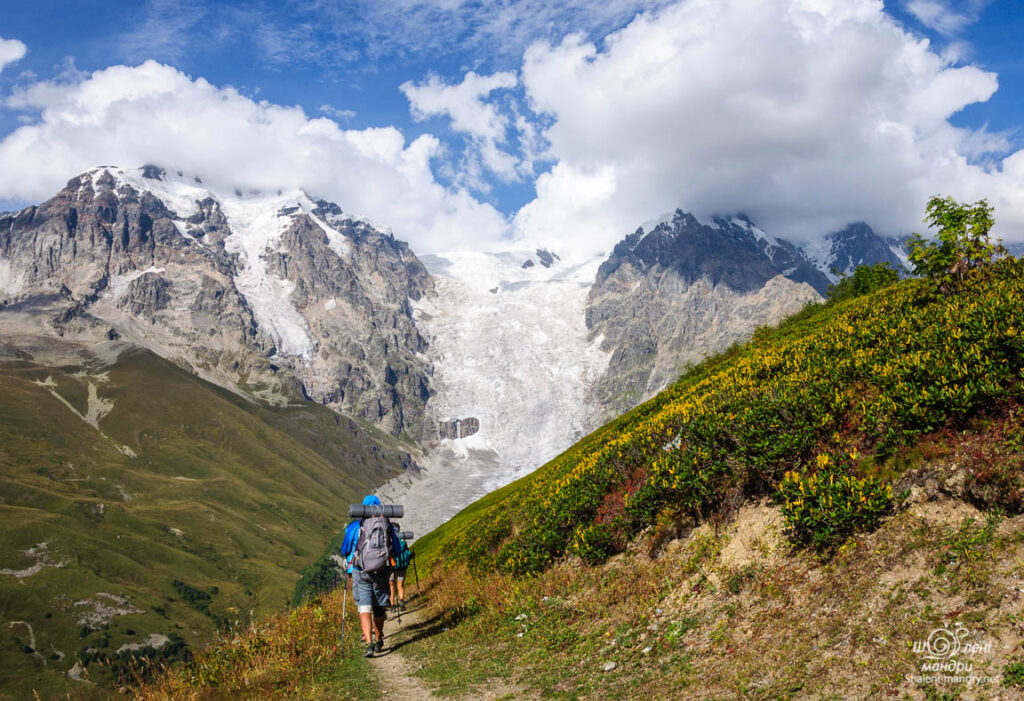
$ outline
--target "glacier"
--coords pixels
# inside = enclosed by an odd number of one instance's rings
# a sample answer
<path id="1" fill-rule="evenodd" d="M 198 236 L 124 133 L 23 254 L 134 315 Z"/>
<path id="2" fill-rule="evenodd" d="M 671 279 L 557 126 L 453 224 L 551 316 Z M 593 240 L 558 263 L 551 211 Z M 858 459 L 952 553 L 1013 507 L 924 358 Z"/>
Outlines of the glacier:
<path id="1" fill-rule="evenodd" d="M 427 404 L 428 417 L 437 423 L 470 416 L 480 420 L 479 432 L 464 438 L 431 440 L 420 477 L 401 475 L 377 491 L 384 500 L 406 506 L 402 527 L 422 534 L 442 524 L 470 503 L 526 474 L 550 460 L 596 427 L 597 415 L 587 391 L 606 370 L 611 354 L 600 350 L 601 337 L 590 340 L 584 317 L 587 297 L 601 259 L 597 257 L 578 264 L 556 260 L 548 267 L 531 251 L 511 250 L 491 253 L 465 252 L 419 256 L 435 280 L 437 293 L 414 304 L 416 324 L 428 341 L 428 352 L 434 365 L 433 386 L 436 393 Z"/>

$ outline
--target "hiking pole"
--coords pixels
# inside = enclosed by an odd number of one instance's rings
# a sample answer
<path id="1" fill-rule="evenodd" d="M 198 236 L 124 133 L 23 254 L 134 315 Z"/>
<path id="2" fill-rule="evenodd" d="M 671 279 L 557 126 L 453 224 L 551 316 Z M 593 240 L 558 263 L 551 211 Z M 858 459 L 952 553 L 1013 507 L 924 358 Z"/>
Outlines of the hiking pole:
<path id="1" fill-rule="evenodd" d="M 344 656 L 345 636 L 345 623 L 347 603 L 348 576 L 346 572 L 343 579 L 343 609 L 342 616 L 341 639 L 341 650 L 342 656 Z"/>
<path id="2" fill-rule="evenodd" d="M 421 596 L 420 587 L 418 576 L 418 570 L 416 566 L 416 557 L 414 552 L 410 552 L 411 557 L 410 558 L 413 565 L 416 580 L 417 596 Z"/>

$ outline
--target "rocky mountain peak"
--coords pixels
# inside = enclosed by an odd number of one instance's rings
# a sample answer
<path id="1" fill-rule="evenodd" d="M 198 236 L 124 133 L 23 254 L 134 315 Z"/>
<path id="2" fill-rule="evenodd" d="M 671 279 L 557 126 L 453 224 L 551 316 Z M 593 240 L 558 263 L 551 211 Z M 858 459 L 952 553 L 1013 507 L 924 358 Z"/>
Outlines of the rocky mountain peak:
<path id="1" fill-rule="evenodd" d="M 831 233 L 819 240 L 802 245 L 801 249 L 805 256 L 832 281 L 849 274 L 859 265 L 884 262 L 899 270 L 909 268 L 904 242 L 897 239 L 879 235 L 866 222 L 854 222 L 839 230 Z"/>
<path id="2" fill-rule="evenodd" d="M 179 362 L 211 380 L 247 396 L 280 401 L 301 395 L 375 422 L 390 432 L 419 431 L 432 367 L 421 355 L 426 343 L 416 330 L 409 302 L 431 293 L 433 280 L 406 244 L 360 220 L 344 215 L 339 205 L 311 198 L 302 191 L 220 193 L 203 185 L 201 178 L 151 164 L 133 171 L 105 165 L 70 179 L 64 189 L 45 203 L 0 218 L 0 307 L 42 308 L 58 300 L 66 309 L 55 316 L 55 333 L 70 323 L 111 333 Z"/>
<path id="3" fill-rule="evenodd" d="M 754 224 L 747 215 L 719 216 L 707 224 L 689 213 L 677 209 L 670 219 L 662 220 L 647 231 L 641 226 L 617 245 L 609 258 L 599 269 L 596 284 L 600 285 L 624 265 L 632 266 L 638 273 L 645 274 L 655 269 L 671 271 L 690 284 L 700 279 L 707 279 L 712 286 L 724 285 L 737 292 L 743 293 L 761 289 L 768 280 L 780 274 L 796 282 L 806 282 L 821 293 L 827 290 L 828 279 L 792 244 L 768 235 Z"/>

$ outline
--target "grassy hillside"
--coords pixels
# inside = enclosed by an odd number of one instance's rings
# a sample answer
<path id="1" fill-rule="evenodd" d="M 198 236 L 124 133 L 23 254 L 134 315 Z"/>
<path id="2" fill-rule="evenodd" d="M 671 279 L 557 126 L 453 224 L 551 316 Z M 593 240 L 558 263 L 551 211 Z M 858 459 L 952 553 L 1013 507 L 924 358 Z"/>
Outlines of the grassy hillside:
<path id="1" fill-rule="evenodd" d="M 927 280 L 907 280 L 868 295 L 813 307 L 698 367 L 661 395 L 603 428 L 529 476 L 472 505 L 417 545 L 423 564 L 431 563 L 435 613 L 451 630 L 415 648 L 424 677 L 453 695 L 484 678 L 507 677 L 548 698 L 590 698 L 1016 698 L 1024 693 L 1024 649 L 1021 645 L 1024 565 L 1024 383 L 1024 262 L 1009 259 L 976 273 L 949 295 Z M 957 641 L 949 653 L 928 655 L 927 640 Z"/>
<path id="2" fill-rule="evenodd" d="M 538 471 L 480 500 L 416 544 L 421 574 L 429 570 L 430 629 L 400 651 L 420 677 L 441 696 L 471 697 L 484 687 L 515 688 L 547 698 L 837 699 L 890 697 L 911 699 L 1016 698 L 1024 693 L 1024 596 L 1024 412 L 1020 400 L 1024 366 L 1024 263 L 1007 259 L 947 296 L 923 280 L 904 281 L 869 295 L 813 307 L 696 368 L 665 393 L 589 436 Z M 234 658 L 259 632 L 212 649 L 198 662 L 143 692 L 156 698 L 215 694 L 225 687 L 200 680 L 195 670 L 214 664 L 230 689 L 286 685 L 311 699 L 336 694 L 308 671 L 314 657 L 327 679 L 357 662 L 333 656 L 337 627 L 310 644 L 292 675 L 266 659 Z M 925 643 L 956 638 L 956 650 L 948 654 Z M 299 608 L 292 618 L 316 617 L 321 601 Z"/>
<path id="3" fill-rule="evenodd" d="M 987 411 L 997 411 L 1019 400 L 1024 384 L 1024 263 L 1008 258 L 970 280 L 955 295 L 940 294 L 928 280 L 907 280 L 866 296 L 809 308 L 774 329 L 762 329 L 753 340 L 695 368 L 662 394 L 595 433 L 531 475 L 467 509 L 418 545 L 426 559 L 443 558 L 445 563 L 469 563 L 475 572 L 498 571 L 520 575 L 541 572 L 567 553 L 593 564 L 624 548 L 640 530 L 652 526 L 669 535 L 683 527 L 721 518 L 749 498 L 770 495 L 783 502 L 794 536 L 827 551 L 855 530 L 871 527 L 899 504 L 891 484 L 909 464 L 901 455 L 924 434 L 943 427 L 958 428 Z M 1020 509 L 1020 475 L 993 467 L 988 492 L 1007 508 Z M 837 506 L 826 514 L 819 508 L 835 500 Z"/>
<path id="4" fill-rule="evenodd" d="M 405 456 L 393 447 L 384 447 L 353 422 L 313 403 L 275 409 L 251 404 L 143 351 L 130 351 L 111 366 L 88 363 L 57 368 L 36 366 L 31 360 L 0 362 L 0 610 L 0 696 L 22 697 L 34 688 L 44 694 L 69 690 L 100 695 L 115 674 L 104 666 L 133 652 L 124 645 L 141 646 L 133 653 L 179 659 L 211 638 L 217 627 L 245 624 L 286 606 L 299 572 L 346 523 L 346 505 L 393 475 Z M 68 673 L 98 684 L 69 679 Z"/>

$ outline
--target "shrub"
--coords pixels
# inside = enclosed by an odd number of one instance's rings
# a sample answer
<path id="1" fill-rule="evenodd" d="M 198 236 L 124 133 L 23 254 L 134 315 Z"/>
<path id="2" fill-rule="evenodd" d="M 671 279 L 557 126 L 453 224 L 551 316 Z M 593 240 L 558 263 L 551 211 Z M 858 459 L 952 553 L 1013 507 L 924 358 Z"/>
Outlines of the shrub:
<path id="1" fill-rule="evenodd" d="M 589 526 L 582 526 L 576 530 L 570 545 L 571 551 L 580 556 L 583 561 L 591 565 L 601 563 L 615 551 L 614 542 L 614 533 L 608 524 L 594 524 Z"/>
<path id="2" fill-rule="evenodd" d="M 1001 253 L 1004 249 L 990 240 L 990 232 L 994 222 L 992 215 L 993 209 L 984 198 L 969 206 L 958 202 L 951 197 L 933 196 L 926 206 L 925 224 L 938 229 L 937 240 L 933 242 L 915 233 L 909 243 L 909 257 L 916 273 L 936 280 L 943 292 L 948 294 L 958 284 L 963 282 L 972 270 L 989 264 L 997 253 Z"/>
<path id="3" fill-rule="evenodd" d="M 887 287 L 899 281 L 900 273 L 887 262 L 882 262 L 871 265 L 862 265 L 857 267 L 851 275 L 845 276 L 829 288 L 827 297 L 829 301 L 836 302 L 865 295 Z"/>
<path id="4" fill-rule="evenodd" d="M 1002 684 L 1005 686 L 1020 688 L 1024 688 L 1024 658 L 1017 657 L 1003 668 L 1003 677 Z"/>
<path id="5" fill-rule="evenodd" d="M 832 457 L 824 453 L 817 456 L 817 471 L 802 474 L 792 471 L 786 473 L 776 493 L 787 528 L 787 535 L 794 544 L 824 552 L 834 550 L 856 532 L 874 530 L 879 524 L 882 517 L 892 511 L 895 503 L 891 484 L 872 477 L 859 478 L 850 475 L 848 467 L 836 463 Z"/>

